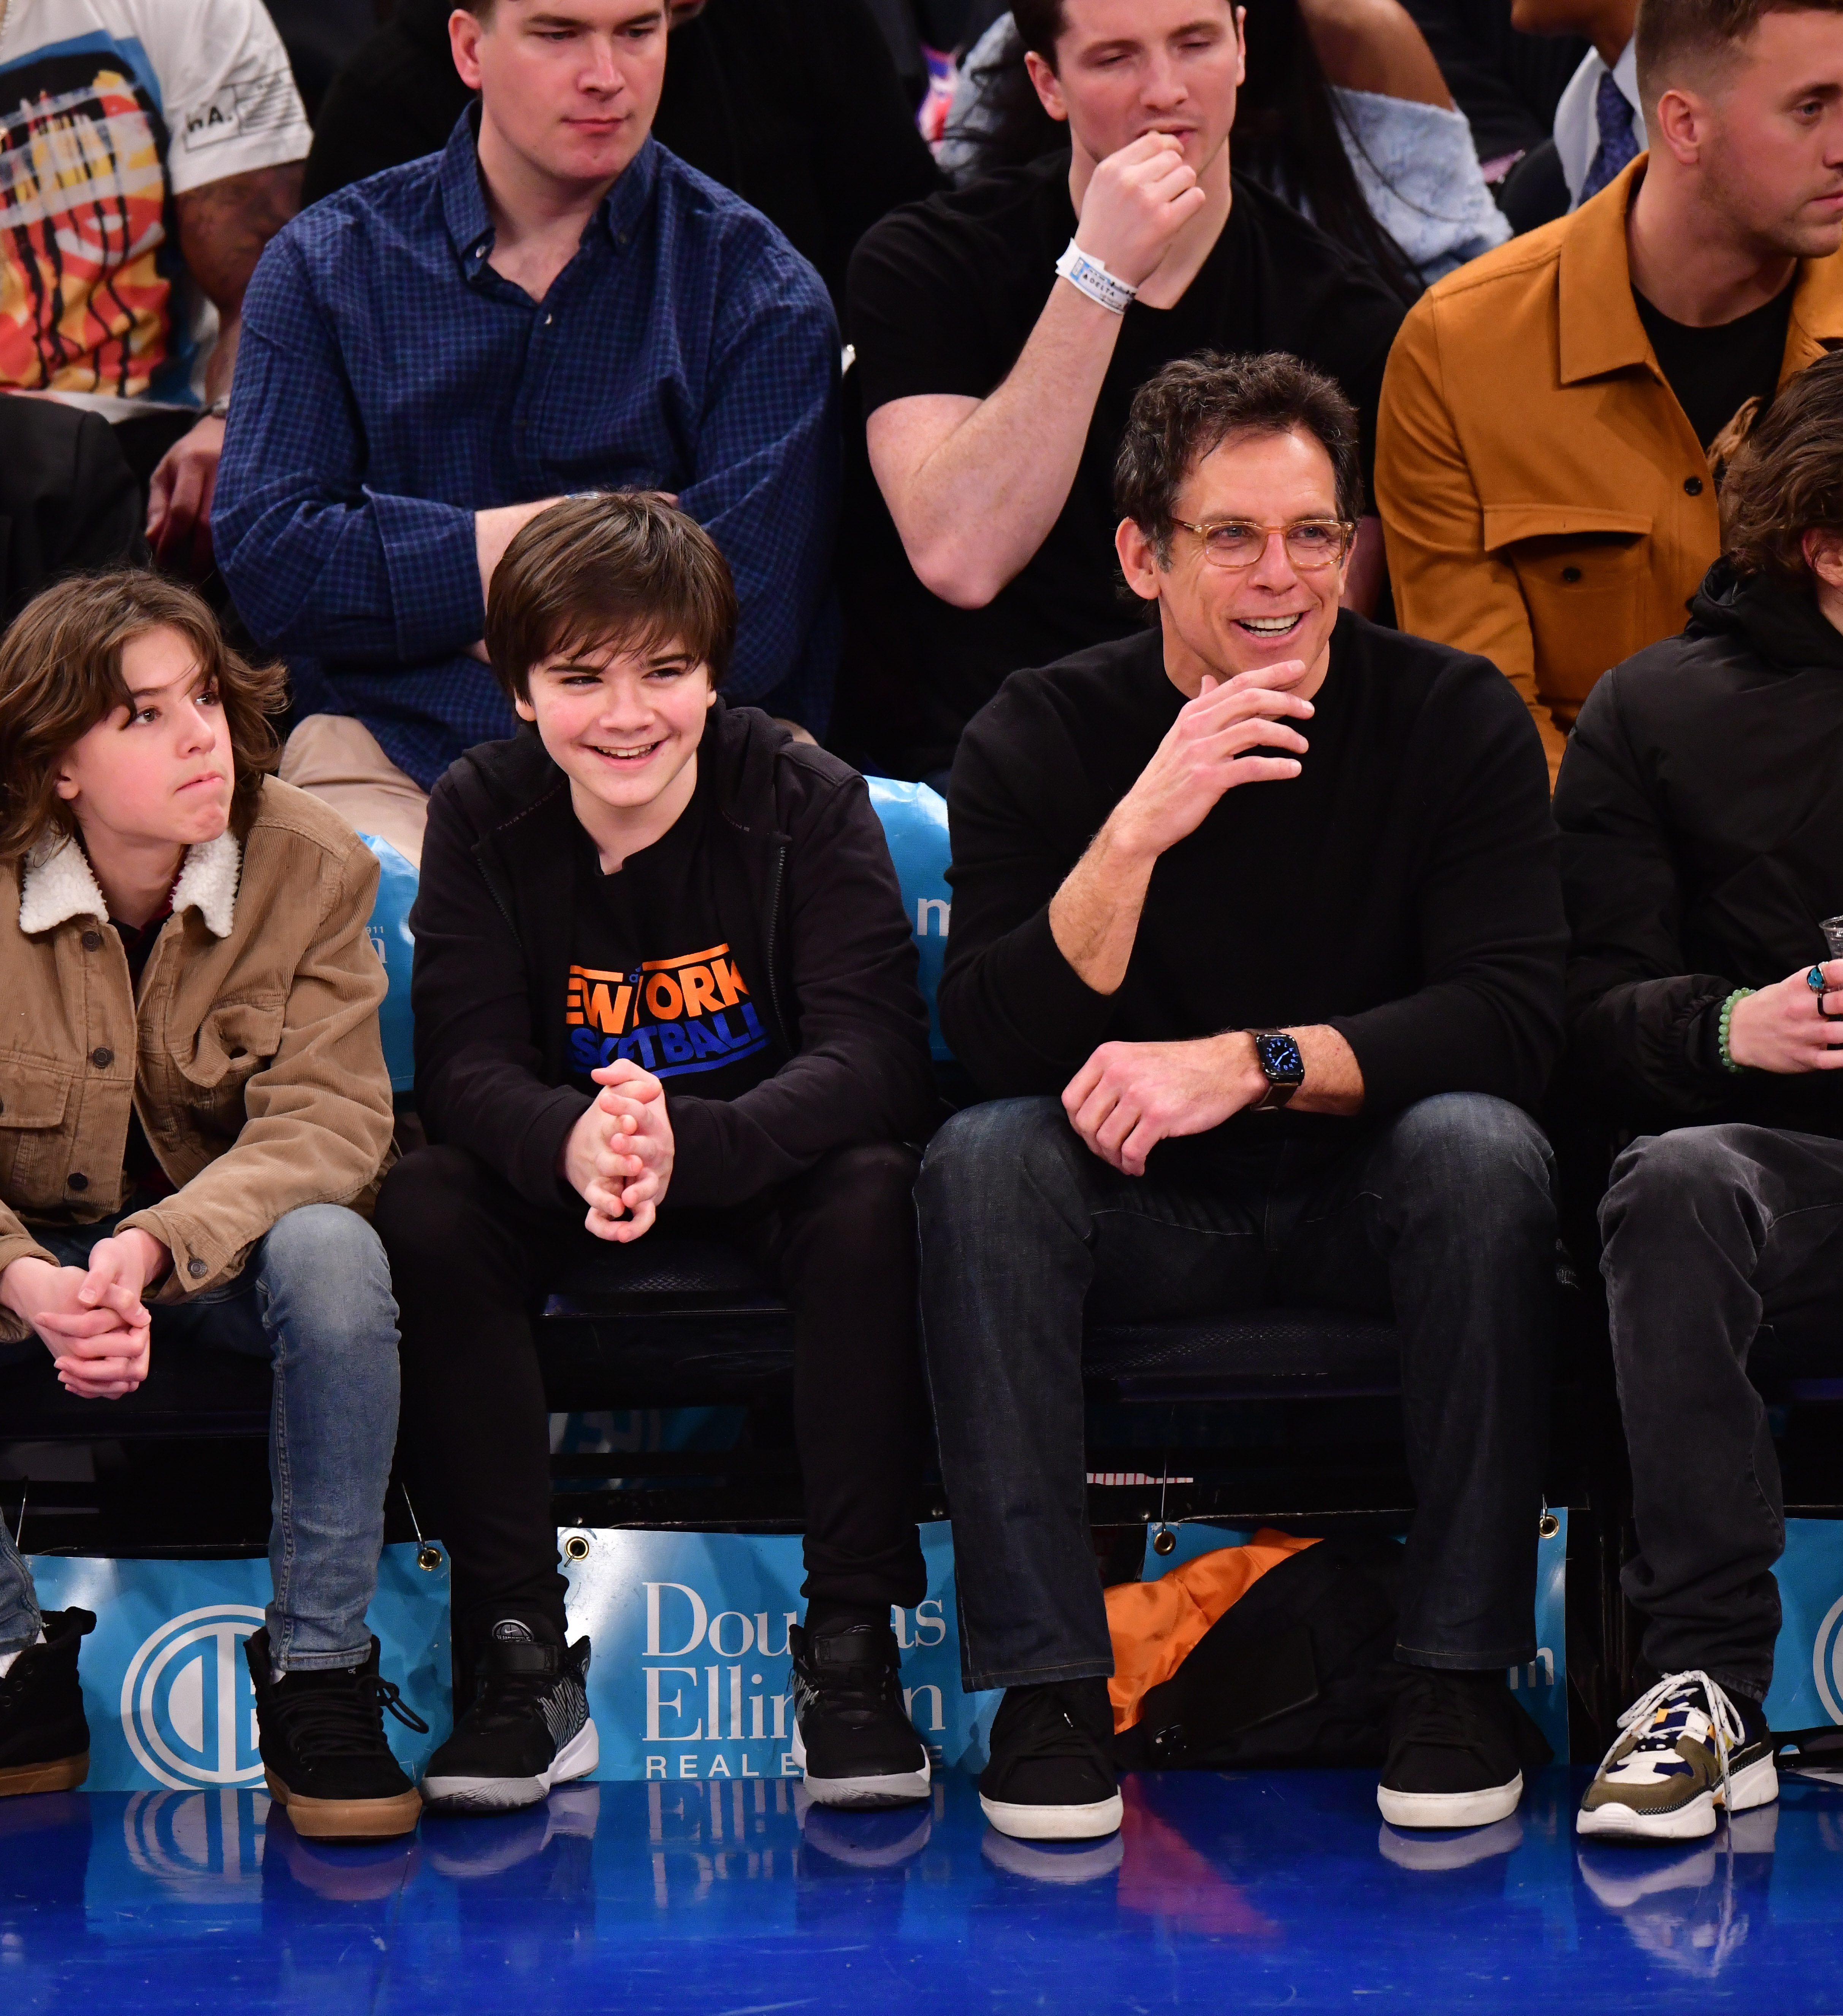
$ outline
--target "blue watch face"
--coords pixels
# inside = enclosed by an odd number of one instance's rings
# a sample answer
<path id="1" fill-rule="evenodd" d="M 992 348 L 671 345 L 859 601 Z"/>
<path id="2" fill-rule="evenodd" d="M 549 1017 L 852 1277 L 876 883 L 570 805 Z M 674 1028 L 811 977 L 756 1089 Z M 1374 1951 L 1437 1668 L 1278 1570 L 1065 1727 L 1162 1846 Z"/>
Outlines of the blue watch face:
<path id="1" fill-rule="evenodd" d="M 1299 1082 L 1303 1078 L 1303 1060 L 1296 1041 L 1288 1035 L 1281 1033 L 1262 1035 L 1256 1039 L 1257 1057 L 1269 1080 L 1281 1083 Z"/>

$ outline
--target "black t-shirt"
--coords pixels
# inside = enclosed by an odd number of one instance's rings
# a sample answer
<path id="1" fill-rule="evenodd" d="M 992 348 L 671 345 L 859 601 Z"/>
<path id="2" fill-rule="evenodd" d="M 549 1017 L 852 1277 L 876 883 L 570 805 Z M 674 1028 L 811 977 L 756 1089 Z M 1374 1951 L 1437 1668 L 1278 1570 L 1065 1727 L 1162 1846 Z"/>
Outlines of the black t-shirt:
<path id="1" fill-rule="evenodd" d="M 1056 891 L 1147 763 L 1183 705 L 1153 633 L 1017 674 L 967 729 L 952 780 L 953 926 L 939 995 L 944 1035 L 985 1092 L 995 1096 L 1056 1093 L 1102 1042 L 1188 1041 L 1228 1029 L 1333 1024 L 1347 1037 L 1363 1072 L 1366 1114 L 1382 1118 L 1436 1093 L 1472 1089 L 1534 1107 L 1560 1044 L 1564 931 L 1546 767 L 1528 711 L 1489 662 L 1344 614 L 1339 619 L 1298 779 L 1235 787 L 1154 867 L 1123 984 L 1107 996 L 1089 989 L 1056 948 L 1047 911 Z M 1300 1114 L 1319 1132 L 1348 1123 Z"/>
<path id="2" fill-rule="evenodd" d="M 1179 303 L 1165 310 L 1135 302 L 1125 314 L 1070 497 L 1042 549 L 987 608 L 966 612 L 917 592 L 925 637 L 920 655 L 926 747 L 937 761 L 948 761 L 960 729 L 1012 671 L 1134 632 L 1141 620 L 1121 585 L 1114 545 L 1113 467 L 1133 394 L 1166 362 L 1206 349 L 1234 353 L 1288 351 L 1337 380 L 1359 412 L 1366 484 L 1371 475 L 1377 412 L 1386 358 L 1404 313 L 1401 302 L 1372 272 L 1271 193 L 1236 176 L 1230 217 L 1210 255 Z M 1055 264 L 1075 232 L 1066 151 L 893 213 L 866 235 L 851 261 L 847 319 L 864 411 L 916 394 L 989 395 L 1010 373 L 1056 285 Z"/>
<path id="3" fill-rule="evenodd" d="M 1726 323 L 1705 327 L 1689 326 L 1668 318 L 1634 287 L 1633 300 L 1662 372 L 1705 449 L 1748 399 L 1771 398 L 1782 369 L 1794 286 L 1789 282 L 1778 296 L 1755 310 Z"/>
<path id="4" fill-rule="evenodd" d="M 676 1088 L 707 1100 L 732 1100 L 772 1075 L 777 1062 L 751 992 L 765 971 L 753 920 L 742 914 L 733 895 L 725 905 L 704 837 L 708 799 L 702 777 L 686 812 L 657 843 L 630 856 L 614 875 L 603 873 L 594 843 L 580 826 L 574 829 L 574 926 L 562 1013 L 573 1082 L 592 1096 L 600 1089 L 589 1072 L 625 1056 Z"/>
<path id="5" fill-rule="evenodd" d="M 124 1155 L 124 1194 L 130 1197 L 161 1198 L 172 1193 L 174 1186 L 153 1153 L 138 1113 L 131 1111 Z M 131 988 L 138 997 L 140 982 L 153 948 L 172 911 L 170 893 L 166 905 L 144 925 L 139 927 L 112 917 L 109 920 L 121 939 L 126 955 Z"/>

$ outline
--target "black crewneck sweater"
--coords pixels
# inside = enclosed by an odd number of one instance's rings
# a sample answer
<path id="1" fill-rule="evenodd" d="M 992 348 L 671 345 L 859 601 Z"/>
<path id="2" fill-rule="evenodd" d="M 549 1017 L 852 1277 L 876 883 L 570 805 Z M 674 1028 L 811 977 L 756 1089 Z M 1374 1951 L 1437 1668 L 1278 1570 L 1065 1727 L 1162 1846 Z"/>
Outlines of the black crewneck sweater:
<path id="1" fill-rule="evenodd" d="M 1154 868 L 1125 981 L 1112 997 L 1089 989 L 1056 949 L 1047 917 L 1050 898 L 1152 754 L 1184 703 L 1164 671 L 1161 640 L 1151 632 L 1013 675 L 965 731 L 950 789 L 955 902 L 940 1006 L 946 1039 L 984 1089 L 995 1095 L 1057 1093 L 1101 1042 L 1193 1039 L 1230 1029 L 1330 1024 L 1348 1040 L 1364 1075 L 1366 1120 L 1383 1118 L 1436 1093 L 1473 1090 L 1535 1107 L 1560 1046 L 1566 937 L 1545 766 L 1528 710 L 1488 661 L 1377 627 L 1347 611 L 1338 620 L 1300 778 L 1236 787 Z M 1350 1121 L 1286 1115 L 1287 1126 L 1345 1127 Z"/>

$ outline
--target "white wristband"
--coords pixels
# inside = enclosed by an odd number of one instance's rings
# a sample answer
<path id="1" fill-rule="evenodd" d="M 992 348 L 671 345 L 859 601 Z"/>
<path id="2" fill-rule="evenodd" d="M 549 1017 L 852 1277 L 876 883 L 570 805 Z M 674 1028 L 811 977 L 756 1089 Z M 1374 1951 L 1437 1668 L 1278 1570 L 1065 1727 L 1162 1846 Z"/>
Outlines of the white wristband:
<path id="1" fill-rule="evenodd" d="M 1073 239 L 1056 263 L 1056 272 L 1084 294 L 1116 315 L 1122 315 L 1136 297 L 1136 288 L 1114 276 L 1103 264 L 1084 253 Z"/>

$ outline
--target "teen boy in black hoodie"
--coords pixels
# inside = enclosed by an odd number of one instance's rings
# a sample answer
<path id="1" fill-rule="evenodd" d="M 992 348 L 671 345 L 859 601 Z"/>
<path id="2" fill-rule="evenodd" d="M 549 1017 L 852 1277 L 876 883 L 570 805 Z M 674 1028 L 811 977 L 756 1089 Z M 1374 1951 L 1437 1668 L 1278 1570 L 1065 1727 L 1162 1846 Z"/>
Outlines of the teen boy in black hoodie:
<path id="1" fill-rule="evenodd" d="M 559 503 L 520 533 L 492 579 L 485 644 L 527 731 L 461 758 L 433 792 L 413 926 L 418 1103 L 432 1143 L 394 1170 L 376 1211 L 399 1301 L 408 1453 L 452 1556 L 458 1663 L 473 1696 L 425 1776 L 424 1802 L 437 1809 L 513 1809 L 595 1768 L 597 1744 L 585 1695 L 589 1641 L 568 1645 L 549 1496 L 548 1416 L 530 1327 L 532 1308 L 561 1269 L 654 1229 L 714 1231 L 742 1243 L 777 1275 L 795 1312 L 795 1415 L 806 1496 L 807 1625 L 794 1630 L 796 1748 L 820 1802 L 877 1805 L 926 1795 L 929 1759 L 904 1713 L 889 1607 L 920 1601 L 926 1580 L 910 1504 L 927 1420 L 916 1353 L 913 1183 L 930 1100 L 926 1021 L 897 880 L 861 778 L 753 709 L 727 707 L 718 693 L 736 625 L 735 589 L 718 549 L 695 522 L 654 498 L 603 495 Z"/>

